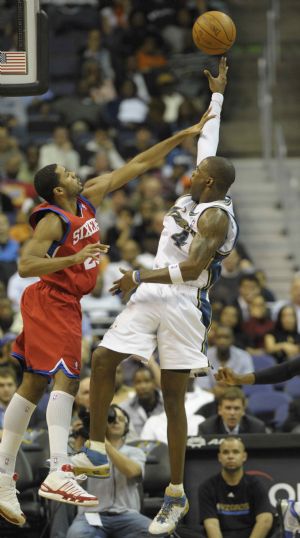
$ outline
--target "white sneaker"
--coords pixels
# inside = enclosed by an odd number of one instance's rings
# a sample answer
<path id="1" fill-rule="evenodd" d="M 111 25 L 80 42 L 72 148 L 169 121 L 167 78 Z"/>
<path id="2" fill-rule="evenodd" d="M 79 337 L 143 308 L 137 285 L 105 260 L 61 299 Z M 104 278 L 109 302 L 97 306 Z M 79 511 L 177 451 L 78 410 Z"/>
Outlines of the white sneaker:
<path id="1" fill-rule="evenodd" d="M 50 472 L 40 487 L 38 492 L 40 496 L 53 500 L 70 504 L 84 506 L 97 506 L 99 503 L 98 499 L 84 490 L 77 482 L 71 465 L 66 464 L 62 466 L 60 470 Z"/>
<path id="2" fill-rule="evenodd" d="M 95 450 L 90 449 L 90 441 L 87 441 L 79 453 L 75 454 L 71 456 L 71 460 L 74 470 L 75 475 L 83 473 L 88 476 L 101 479 L 109 478 L 110 474 L 110 467 L 107 455 L 102 453 Z"/>
<path id="3" fill-rule="evenodd" d="M 149 527 L 149 533 L 155 535 L 163 536 L 172 534 L 175 530 L 177 526 L 180 521 L 187 513 L 189 509 L 189 504 L 186 496 L 184 495 L 180 497 L 175 497 L 165 494 L 163 503 L 162 507 L 152 522 Z"/>
<path id="4" fill-rule="evenodd" d="M 23 526 L 26 521 L 25 515 L 23 513 L 20 506 L 19 502 L 17 498 L 16 481 L 18 478 L 18 474 L 11 475 L 4 473 L 0 472 L 0 515 L 9 522 L 19 526 Z"/>
<path id="5" fill-rule="evenodd" d="M 300 503 L 292 500 L 283 499 L 278 502 L 277 507 L 282 521 L 282 525 L 285 532 L 286 530 L 286 536 L 294 536 L 295 533 L 300 531 Z"/>

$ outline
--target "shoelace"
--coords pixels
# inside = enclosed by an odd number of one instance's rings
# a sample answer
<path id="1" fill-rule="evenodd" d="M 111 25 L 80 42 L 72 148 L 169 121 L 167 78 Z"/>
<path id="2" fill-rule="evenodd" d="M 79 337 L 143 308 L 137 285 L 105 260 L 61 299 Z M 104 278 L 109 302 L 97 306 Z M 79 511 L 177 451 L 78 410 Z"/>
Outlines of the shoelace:
<path id="1" fill-rule="evenodd" d="M 164 502 L 162 507 L 159 512 L 156 518 L 158 522 L 164 523 L 167 518 L 170 517 L 171 517 L 172 520 L 176 522 L 177 518 L 176 514 L 172 514 L 172 510 L 174 507 L 174 503 L 172 502 Z"/>

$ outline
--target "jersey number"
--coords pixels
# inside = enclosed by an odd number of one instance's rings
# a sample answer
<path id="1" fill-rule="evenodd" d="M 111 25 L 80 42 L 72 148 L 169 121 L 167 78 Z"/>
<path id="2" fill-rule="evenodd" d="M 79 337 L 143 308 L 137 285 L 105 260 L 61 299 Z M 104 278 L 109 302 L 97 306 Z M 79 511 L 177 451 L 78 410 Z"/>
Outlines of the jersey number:
<path id="1" fill-rule="evenodd" d="M 179 248 L 186 244 L 189 234 L 189 232 L 184 230 L 182 232 L 178 233 L 176 233 L 171 236 L 174 241 L 175 246 Z"/>
<path id="2" fill-rule="evenodd" d="M 98 260 L 94 260 L 92 257 L 88 257 L 84 262 L 84 266 L 86 270 L 87 270 L 97 267 L 95 266 L 99 264 L 99 262 Z"/>

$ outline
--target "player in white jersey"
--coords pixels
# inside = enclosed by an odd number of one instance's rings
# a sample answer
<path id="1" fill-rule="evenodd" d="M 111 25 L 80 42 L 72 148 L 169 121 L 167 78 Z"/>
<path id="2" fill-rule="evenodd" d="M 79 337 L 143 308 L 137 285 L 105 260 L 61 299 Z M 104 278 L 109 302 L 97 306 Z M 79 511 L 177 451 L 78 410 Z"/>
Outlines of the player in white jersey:
<path id="1" fill-rule="evenodd" d="M 83 451 L 72 460 L 79 472 L 101 476 L 101 469 L 107 463 L 104 445 L 107 411 L 114 393 L 115 369 L 120 362 L 132 354 L 141 356 L 144 361 L 148 360 L 158 346 L 161 370 L 161 382 L 165 408 L 168 420 L 168 440 L 171 471 L 171 483 L 167 488 L 163 506 L 149 527 L 149 532 L 154 535 L 172 534 L 180 519 L 188 512 L 188 502 L 183 490 L 183 481 L 187 426 L 184 402 L 188 380 L 191 370 L 207 369 L 206 338 L 210 323 L 211 311 L 208 296 L 209 289 L 219 275 L 221 261 L 234 247 L 238 232 L 231 201 L 227 192 L 235 177 L 234 167 L 227 159 L 216 157 L 219 135 L 220 118 L 227 73 L 226 59 L 222 57 L 217 78 L 206 72 L 212 94 L 209 113 L 214 116 L 204 126 L 198 142 L 197 166 L 191 177 L 191 194 L 180 197 L 166 215 L 153 270 L 123 271 L 124 275 L 112 289 L 113 294 L 119 291 L 126 293 L 137 288 L 126 307 L 111 326 L 93 356 L 91 386 L 91 439 Z"/>

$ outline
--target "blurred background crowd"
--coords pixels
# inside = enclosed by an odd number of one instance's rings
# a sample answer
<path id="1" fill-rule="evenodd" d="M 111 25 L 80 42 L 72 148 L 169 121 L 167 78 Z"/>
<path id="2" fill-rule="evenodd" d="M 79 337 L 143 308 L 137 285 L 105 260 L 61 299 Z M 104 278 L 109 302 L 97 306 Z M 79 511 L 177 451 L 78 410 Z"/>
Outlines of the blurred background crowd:
<path id="1" fill-rule="evenodd" d="M 20 300 L 23 291 L 35 278 L 20 278 L 17 272 L 18 256 L 32 233 L 28 220 L 33 207 L 39 202 L 33 186 L 34 175 L 40 167 L 56 162 L 78 173 L 83 181 L 122 166 L 127 160 L 180 129 L 195 124 L 208 105 L 210 97 L 206 80 L 202 73 L 204 66 L 216 73 L 218 58 L 204 56 L 192 43 L 191 28 L 196 17 L 210 8 L 229 12 L 234 5 L 243 6 L 243 0 L 124 0 L 72 2 L 53 0 L 41 2 L 50 19 L 50 87 L 46 94 L 36 97 L 2 97 L 0 101 L 0 436 L 4 412 L 23 374 L 10 356 L 11 344 L 21 329 Z M 125 188 L 112 193 L 97 210 L 102 242 L 110 245 L 109 256 L 102 256 L 96 288 L 82 300 L 83 318 L 83 362 L 82 377 L 74 411 L 72 447 L 78 449 L 84 440 L 82 416 L 89 408 L 89 381 L 91 353 L 123 305 L 119 297 L 112 297 L 108 290 L 119 275 L 119 266 L 126 269 L 152 266 L 165 214 L 177 198 L 189 188 L 189 178 L 196 162 L 196 141 L 187 140 L 167 156 L 156 169 L 133 181 Z M 278 297 L 276 288 L 268 286 L 268 275 L 254 264 L 248 244 L 238 243 L 236 248 L 224 262 L 220 279 L 211 292 L 213 315 L 209 338 L 209 360 L 214 369 L 227 364 L 241 374 L 291 359 L 300 354 L 300 273 L 295 273 L 290 283 L 290 296 Z M 297 431 L 300 427 L 300 380 L 269 387 L 243 388 L 226 396 L 226 387 L 216 383 L 212 374 L 203 380 L 191 380 L 186 405 L 189 421 L 189 435 L 198 435 L 204 422 L 219 413 L 228 431 L 239 432 L 239 424 L 245 413 L 260 419 L 259 431 Z M 119 367 L 114 402 L 124 407 L 130 417 L 129 439 L 166 440 L 166 422 L 160 390 L 159 358 L 156 354 L 147 368 L 132 357 Z M 2 0 L 0 50 L 11 50 L 16 42 L 14 6 Z M 45 395 L 30 424 L 31 429 L 45 428 L 45 412 L 47 399 Z M 269 390 L 269 397 L 257 405 L 253 390 Z M 238 402 L 227 421 L 224 399 L 228 402 Z M 224 122 L 232 114 L 225 97 Z"/>

